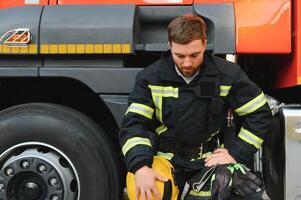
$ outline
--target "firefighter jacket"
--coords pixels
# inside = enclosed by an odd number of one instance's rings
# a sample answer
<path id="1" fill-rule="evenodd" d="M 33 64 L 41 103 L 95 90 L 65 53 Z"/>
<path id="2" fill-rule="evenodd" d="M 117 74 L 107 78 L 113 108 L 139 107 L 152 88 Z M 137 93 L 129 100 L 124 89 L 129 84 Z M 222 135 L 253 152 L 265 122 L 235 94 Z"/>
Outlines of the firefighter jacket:
<path id="1" fill-rule="evenodd" d="M 268 131 L 271 119 L 271 113 L 264 95 L 260 88 L 250 80 L 238 65 L 208 54 L 204 53 L 204 61 L 200 69 L 200 72 L 188 85 L 176 72 L 171 52 L 167 51 L 163 55 L 161 59 L 138 73 L 133 91 L 129 97 L 129 105 L 121 126 L 119 137 L 121 147 L 127 165 L 128 171 L 134 172 L 145 165 L 151 166 L 153 155 L 161 153 L 154 151 L 154 145 L 152 141 L 152 133 L 156 134 L 159 143 L 168 141 L 169 144 L 180 144 L 180 150 L 189 151 L 189 148 L 198 148 L 215 134 L 222 132 L 225 122 L 225 115 L 227 107 L 231 107 L 242 120 L 241 127 L 232 145 L 227 148 L 232 156 L 239 162 L 243 162 L 255 153 L 260 147 L 263 142 L 265 135 Z M 165 152 L 164 156 L 173 157 L 172 153 L 169 154 Z"/>

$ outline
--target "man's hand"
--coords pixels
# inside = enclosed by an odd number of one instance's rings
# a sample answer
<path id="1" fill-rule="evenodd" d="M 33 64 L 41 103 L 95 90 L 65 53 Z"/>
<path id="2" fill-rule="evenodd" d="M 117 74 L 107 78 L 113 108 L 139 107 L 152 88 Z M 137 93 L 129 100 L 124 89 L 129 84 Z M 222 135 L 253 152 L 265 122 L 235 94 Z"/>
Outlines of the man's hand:
<path id="1" fill-rule="evenodd" d="M 237 162 L 229 153 L 227 149 L 221 148 L 219 148 L 214 151 L 212 155 L 208 156 L 205 160 L 205 166 L 209 167 L 214 165 L 227 164 L 232 164 L 230 163 L 236 164 Z"/>
<path id="2" fill-rule="evenodd" d="M 152 169 L 147 166 L 145 166 L 136 171 L 135 175 L 136 195 L 136 200 L 138 200 L 139 195 L 140 193 L 141 199 L 142 200 L 146 200 L 146 196 L 147 196 L 147 200 L 154 200 L 152 194 L 154 194 L 157 199 L 158 200 L 162 200 L 162 196 L 156 186 L 155 183 L 157 180 L 162 182 L 166 182 L 168 180 L 167 179 L 161 176 L 156 172 Z"/>

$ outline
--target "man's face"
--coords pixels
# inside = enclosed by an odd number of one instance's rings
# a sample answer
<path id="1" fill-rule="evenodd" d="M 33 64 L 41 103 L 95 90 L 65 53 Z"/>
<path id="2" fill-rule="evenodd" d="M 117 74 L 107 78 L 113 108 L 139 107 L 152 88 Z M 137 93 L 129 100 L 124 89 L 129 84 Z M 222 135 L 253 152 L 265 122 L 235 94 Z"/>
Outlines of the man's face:
<path id="1" fill-rule="evenodd" d="M 174 62 L 183 76 L 188 77 L 189 77 L 195 74 L 200 67 L 203 62 L 203 57 L 206 47 L 206 40 L 204 43 L 203 41 L 199 39 L 200 40 L 194 40 L 186 44 L 181 44 L 172 42 L 170 45 L 171 49 L 172 55 Z"/>

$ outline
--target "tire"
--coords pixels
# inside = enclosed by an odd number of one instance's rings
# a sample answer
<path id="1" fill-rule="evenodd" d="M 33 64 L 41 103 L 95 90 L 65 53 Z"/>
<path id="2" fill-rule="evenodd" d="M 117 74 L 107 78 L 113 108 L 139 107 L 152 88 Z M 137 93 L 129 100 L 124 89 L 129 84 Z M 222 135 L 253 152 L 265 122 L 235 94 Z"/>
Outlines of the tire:
<path id="1" fill-rule="evenodd" d="M 44 200 L 46 199 L 53 200 L 57 199 L 72 200 L 117 200 L 121 198 L 122 190 L 122 183 L 120 171 L 120 164 L 116 152 L 104 131 L 94 122 L 86 116 L 72 109 L 59 105 L 44 103 L 32 103 L 20 105 L 6 109 L 0 112 L 0 165 L 1 169 L 0 176 L 0 199 Z"/>

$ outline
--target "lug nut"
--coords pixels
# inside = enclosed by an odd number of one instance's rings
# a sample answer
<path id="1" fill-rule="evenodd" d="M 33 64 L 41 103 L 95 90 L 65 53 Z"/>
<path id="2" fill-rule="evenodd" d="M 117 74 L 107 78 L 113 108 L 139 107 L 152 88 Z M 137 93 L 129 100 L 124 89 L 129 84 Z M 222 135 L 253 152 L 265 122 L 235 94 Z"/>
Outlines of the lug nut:
<path id="1" fill-rule="evenodd" d="M 0 192 L 4 191 L 5 189 L 5 184 L 4 183 L 0 183 Z"/>
<path id="2" fill-rule="evenodd" d="M 49 182 L 51 186 L 56 186 L 58 183 L 57 179 L 55 178 L 50 178 Z"/>
<path id="3" fill-rule="evenodd" d="M 6 175 L 9 176 L 13 176 L 14 174 L 14 170 L 11 168 L 7 168 L 6 171 Z"/>
<path id="4" fill-rule="evenodd" d="M 57 195 L 53 195 L 51 198 L 51 200 L 59 200 L 59 197 Z"/>
<path id="5" fill-rule="evenodd" d="M 26 160 L 22 162 L 21 165 L 23 169 L 27 169 L 30 165 L 28 161 Z"/>
<path id="6" fill-rule="evenodd" d="M 39 165 L 38 168 L 39 172 L 43 173 L 46 172 L 47 169 L 45 165 L 43 164 Z"/>

